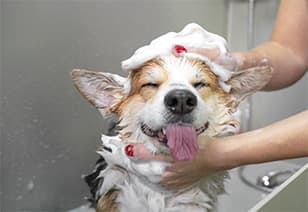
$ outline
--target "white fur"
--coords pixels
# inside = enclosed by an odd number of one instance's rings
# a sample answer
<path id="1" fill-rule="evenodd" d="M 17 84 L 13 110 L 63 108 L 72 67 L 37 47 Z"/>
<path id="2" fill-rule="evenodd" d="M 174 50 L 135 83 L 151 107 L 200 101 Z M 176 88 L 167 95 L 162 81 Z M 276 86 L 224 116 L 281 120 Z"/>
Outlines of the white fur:
<path id="1" fill-rule="evenodd" d="M 103 185 L 99 192 L 100 195 L 104 194 L 109 188 L 113 187 L 120 190 L 117 199 L 118 207 L 120 211 L 147 211 L 151 212 L 166 211 L 204 211 L 211 210 L 214 205 L 217 195 L 224 192 L 223 182 L 228 175 L 224 172 L 205 178 L 199 186 L 195 186 L 185 192 L 181 191 L 177 194 L 171 192 L 162 187 L 159 183 L 165 168 L 168 164 L 160 161 L 138 161 L 131 158 L 126 155 L 124 149 L 126 145 L 119 137 L 110 137 L 102 135 L 103 146 L 112 149 L 112 153 L 105 150 L 99 151 L 109 165 L 99 176 L 105 178 Z M 155 130 L 162 128 L 168 124 L 163 114 L 167 112 L 164 103 L 164 96 L 173 89 L 187 89 L 197 96 L 197 106 L 194 110 L 192 124 L 197 128 L 203 125 L 208 121 L 210 123 L 209 128 L 203 133 L 208 136 L 215 136 L 229 134 L 235 131 L 235 127 L 227 127 L 232 117 L 225 106 L 219 103 L 218 97 L 214 96 L 209 97 L 206 101 L 201 98 L 196 90 L 189 82 L 200 74 L 199 70 L 184 57 L 180 61 L 177 57 L 168 57 L 162 57 L 165 64 L 163 68 L 168 71 L 168 80 L 159 90 L 153 99 L 140 107 L 138 112 L 133 116 L 134 118 L 130 124 L 132 128 L 132 134 L 129 138 L 129 142 L 143 142 L 153 152 L 168 152 L 168 149 L 153 139 L 143 134 L 140 128 L 140 123 L 145 123 Z M 129 116 L 129 111 L 122 111 L 124 122 L 126 115 Z M 154 68 L 152 78 L 156 74 Z"/>
<path id="2" fill-rule="evenodd" d="M 207 211 L 212 209 L 215 204 L 217 195 L 224 192 L 224 180 L 228 176 L 224 171 L 202 179 L 200 183 L 187 190 L 173 193 L 165 189 L 159 184 L 162 173 L 168 164 L 164 162 L 154 161 L 139 161 L 127 157 L 124 151 L 126 144 L 137 142 L 144 143 L 146 147 L 155 153 L 170 153 L 169 149 L 154 139 L 143 134 L 140 125 L 144 123 L 153 130 L 158 130 L 165 127 L 169 124 L 165 114 L 169 112 L 164 104 L 164 96 L 173 89 L 185 89 L 193 93 L 197 98 L 197 105 L 190 114 L 192 127 L 197 128 L 209 122 L 208 128 L 199 136 L 210 137 L 223 136 L 235 133 L 238 129 L 232 113 L 236 108 L 240 101 L 250 94 L 261 88 L 270 80 L 272 71 L 271 67 L 257 67 L 230 74 L 201 56 L 183 52 L 179 58 L 169 54 L 174 44 L 180 44 L 194 47 L 188 43 L 195 39 L 186 39 L 188 35 L 205 37 L 206 42 L 204 47 L 218 47 L 223 54 L 227 53 L 224 41 L 216 35 L 201 30 L 199 25 L 191 24 L 178 34 L 172 33 L 165 35 L 152 42 L 153 46 L 148 46 L 137 50 L 134 56 L 122 64 L 124 69 L 130 70 L 157 56 L 162 60 L 163 67 L 154 67 L 148 75 L 150 82 L 155 81 L 162 68 L 168 72 L 168 80 L 159 86 L 158 92 L 147 102 L 124 102 L 131 105 L 127 107 L 121 107 L 120 125 L 124 127 L 119 134 L 125 138 L 125 143 L 118 137 L 112 137 L 102 136 L 103 146 L 110 148 L 112 152 L 102 148 L 98 153 L 104 157 L 108 165 L 97 178 L 104 178 L 96 196 L 104 195 L 111 189 L 118 189 L 117 206 L 120 211 L 147 211 L 151 212 L 174 211 Z M 83 95 L 105 115 L 116 110 L 111 110 L 129 94 L 132 82 L 128 79 L 106 73 L 100 73 L 83 70 L 73 70 L 72 75 L 73 81 Z M 219 78 L 219 84 L 229 96 L 228 100 L 228 107 L 220 100 L 221 96 L 211 95 L 205 100 L 200 97 L 198 92 L 191 84 L 192 79 L 198 79 L 201 73 L 198 66 L 190 62 L 192 57 L 199 59 L 209 65 L 211 69 Z M 158 44 L 172 38 L 179 35 L 186 41 L 182 43 L 163 43 L 169 48 L 155 49 L 160 48 Z M 154 53 L 149 50 L 154 47 Z M 160 50 L 164 51 L 156 55 Z M 224 82 L 228 81 L 228 85 Z"/>
<path id="3" fill-rule="evenodd" d="M 179 60 L 179 59 L 173 56 L 168 57 L 162 57 L 165 64 L 163 68 L 168 71 L 168 81 L 161 86 L 158 92 L 152 100 L 144 105 L 136 115 L 136 121 L 146 123 L 151 128 L 155 130 L 162 128 L 167 124 L 164 115 L 168 112 L 163 102 L 167 93 L 173 89 L 185 89 L 191 91 L 197 98 L 197 106 L 193 112 L 193 124 L 195 128 L 199 128 L 208 121 L 210 121 L 210 129 L 206 133 L 210 136 L 216 136 L 218 133 L 222 135 L 236 132 L 236 128 L 230 128 L 222 130 L 220 125 L 224 122 L 227 123 L 233 117 L 228 113 L 228 109 L 223 105 L 219 104 L 219 100 L 215 95 L 205 101 L 199 96 L 197 90 L 189 83 L 200 74 L 199 70 L 185 57 Z"/>
<path id="4" fill-rule="evenodd" d="M 194 212 L 212 210 L 217 195 L 224 192 L 223 182 L 227 175 L 226 173 L 219 173 L 214 176 L 211 176 L 203 180 L 200 187 L 196 186 L 186 191 L 175 194 L 163 188 L 159 183 L 161 175 L 168 163 L 156 161 L 136 161 L 127 157 L 124 151 L 126 144 L 117 137 L 102 136 L 102 144 L 112 149 L 112 153 L 105 150 L 99 152 L 105 159 L 109 166 L 101 172 L 99 178 L 104 176 L 104 182 L 99 191 L 99 195 L 103 195 L 111 188 L 115 188 L 120 191 L 116 200 L 119 211 L 124 212 L 138 211 L 157 212 L 196 211 Z M 119 166 L 124 168 L 119 168 Z"/>

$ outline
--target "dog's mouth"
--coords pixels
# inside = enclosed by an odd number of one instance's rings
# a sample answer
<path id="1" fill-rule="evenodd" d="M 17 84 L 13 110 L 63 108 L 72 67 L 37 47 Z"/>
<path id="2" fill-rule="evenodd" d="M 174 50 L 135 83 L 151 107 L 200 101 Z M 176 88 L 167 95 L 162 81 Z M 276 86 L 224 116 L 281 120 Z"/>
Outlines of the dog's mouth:
<path id="1" fill-rule="evenodd" d="M 159 142 L 164 143 L 162 144 L 167 144 L 168 139 L 167 138 L 166 131 L 166 127 L 158 130 L 152 130 L 149 126 L 144 123 L 141 125 L 141 129 L 143 133 L 150 137 L 157 138 Z M 209 122 L 207 121 L 204 125 L 198 128 L 195 128 L 195 131 L 197 135 L 203 134 L 202 133 L 206 130 L 207 130 L 209 126 Z M 177 124 L 180 125 L 188 125 L 190 124 L 182 123 Z"/>
<path id="2" fill-rule="evenodd" d="M 158 130 L 151 129 L 148 125 L 144 123 L 141 125 L 141 129 L 144 134 L 150 137 L 157 138 L 158 141 L 168 146 L 170 150 L 173 157 L 177 160 L 192 160 L 195 156 L 197 152 L 198 148 L 197 141 L 197 136 L 204 132 L 209 126 L 209 122 L 207 122 L 199 128 L 194 128 L 191 124 L 183 123 L 174 123 L 167 126 Z"/>

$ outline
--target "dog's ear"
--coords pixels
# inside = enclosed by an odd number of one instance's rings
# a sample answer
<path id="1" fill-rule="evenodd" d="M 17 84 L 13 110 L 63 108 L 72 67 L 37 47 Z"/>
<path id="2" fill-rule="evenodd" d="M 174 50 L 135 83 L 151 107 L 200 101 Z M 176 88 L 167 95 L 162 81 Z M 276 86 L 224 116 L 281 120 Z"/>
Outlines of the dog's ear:
<path id="1" fill-rule="evenodd" d="M 121 101 L 122 97 L 125 96 L 125 90 L 124 86 L 127 79 L 118 75 L 107 73 L 84 70 L 74 69 L 71 73 L 71 77 L 73 82 L 75 86 L 81 94 L 83 96 L 92 104 L 99 109 L 103 116 L 109 114 L 114 106 Z"/>
<path id="2" fill-rule="evenodd" d="M 239 71 L 236 71 L 232 73 L 232 77 L 230 79 L 227 83 L 231 86 L 230 95 L 231 93 L 232 103 L 232 107 L 235 108 L 239 105 L 239 103 L 243 100 L 248 96 L 263 88 L 270 80 L 272 76 L 272 68 L 269 66 L 261 66 L 259 67 L 255 67 Z"/>

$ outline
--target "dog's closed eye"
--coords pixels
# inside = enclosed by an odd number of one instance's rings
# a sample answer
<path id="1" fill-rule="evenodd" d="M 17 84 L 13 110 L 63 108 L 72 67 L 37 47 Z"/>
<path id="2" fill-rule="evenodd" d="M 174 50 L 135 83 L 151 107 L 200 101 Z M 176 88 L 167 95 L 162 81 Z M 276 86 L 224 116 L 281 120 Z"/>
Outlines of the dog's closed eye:
<path id="1" fill-rule="evenodd" d="M 151 88 L 158 88 L 159 86 L 159 84 L 157 83 L 148 82 L 150 83 L 146 83 L 141 86 L 142 88 L 146 87 Z"/>
<path id="2" fill-rule="evenodd" d="M 209 84 L 205 82 L 199 81 L 201 82 L 196 82 L 192 84 L 194 88 L 199 89 L 205 87 L 209 87 Z"/>

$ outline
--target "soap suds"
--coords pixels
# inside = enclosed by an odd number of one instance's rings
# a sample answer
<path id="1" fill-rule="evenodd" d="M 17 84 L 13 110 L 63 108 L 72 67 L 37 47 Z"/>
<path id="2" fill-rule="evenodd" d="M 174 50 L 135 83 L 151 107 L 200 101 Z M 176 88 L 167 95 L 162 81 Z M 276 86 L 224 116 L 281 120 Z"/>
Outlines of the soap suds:
<path id="1" fill-rule="evenodd" d="M 175 45 L 180 45 L 186 48 L 218 48 L 222 56 L 228 52 L 226 42 L 224 38 L 216 34 L 208 32 L 196 23 L 192 23 L 187 25 L 178 33 L 174 32 L 170 32 L 163 35 L 155 39 L 148 45 L 142 47 L 136 50 L 132 56 L 126 60 L 122 61 L 122 69 L 126 71 L 131 71 L 138 68 L 146 62 L 156 57 L 167 56 L 172 55 L 173 49 Z M 202 55 L 195 53 L 187 52 L 182 52 L 181 56 L 196 58 L 201 60 L 208 64 L 215 75 L 219 76 L 219 83 L 223 89 L 227 92 L 229 92 L 230 88 L 225 82 L 230 79 L 231 75 L 230 71 L 219 65 L 210 61 L 210 59 Z"/>

